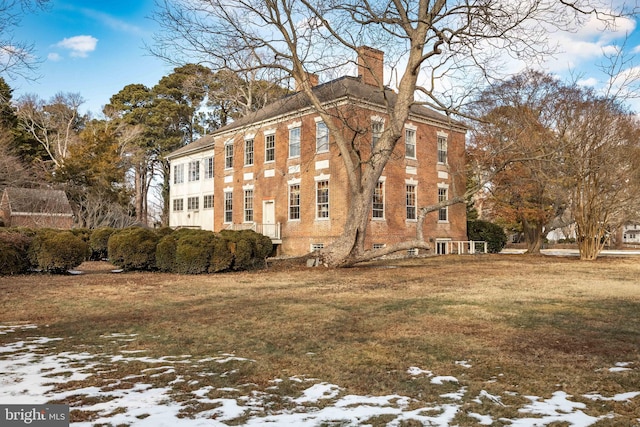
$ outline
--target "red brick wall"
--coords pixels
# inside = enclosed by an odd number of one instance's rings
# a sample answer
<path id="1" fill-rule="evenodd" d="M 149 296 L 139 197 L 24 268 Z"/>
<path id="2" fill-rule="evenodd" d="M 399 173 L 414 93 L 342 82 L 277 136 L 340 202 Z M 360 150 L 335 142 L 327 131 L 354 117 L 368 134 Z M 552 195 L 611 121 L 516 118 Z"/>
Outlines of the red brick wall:
<path id="1" fill-rule="evenodd" d="M 348 195 L 347 180 L 343 162 L 334 144 L 330 146 L 330 153 L 315 153 L 316 121 L 317 114 L 309 114 L 249 132 L 254 134 L 254 166 L 244 167 L 244 134 L 237 134 L 234 140 L 234 170 L 228 172 L 224 167 L 224 140 L 217 140 L 215 151 L 215 209 L 214 230 L 219 231 L 228 225 L 223 223 L 224 209 L 224 187 L 233 187 L 234 197 L 233 221 L 238 224 L 243 222 L 243 185 L 253 184 L 254 196 L 254 222 L 262 223 L 263 200 L 274 200 L 276 208 L 276 222 L 282 224 L 282 241 L 281 253 L 295 255 L 308 253 L 312 243 L 322 243 L 326 246 L 342 232 L 348 213 Z M 405 147 L 403 137 L 398 143 L 395 151 L 383 174 L 385 178 L 385 221 L 371 220 L 366 246 L 370 247 L 375 243 L 392 244 L 415 236 L 416 222 L 406 221 L 405 180 L 413 178 L 418 184 L 418 206 L 437 203 L 437 186 L 439 182 L 449 184 L 449 198 L 457 192 L 464 192 L 464 174 L 453 174 L 450 169 L 464 165 L 464 133 L 413 121 L 416 128 L 417 160 L 406 159 L 404 155 Z M 462 204 L 449 207 L 449 222 L 442 224 L 437 222 L 437 211 L 428 215 L 424 226 L 425 238 L 450 238 L 454 240 L 466 240 L 466 207 Z M 330 175 L 330 220 L 316 220 L 316 182 L 314 177 L 321 174 Z M 288 180 L 300 179 L 301 197 L 301 217 L 299 221 L 288 221 Z M 301 154 L 299 158 L 288 159 L 289 132 L 288 124 L 301 121 Z M 438 129 L 448 133 L 449 168 L 436 165 L 437 155 L 436 143 Z M 276 162 L 264 163 L 264 129 L 276 129 Z M 358 122 L 369 128 L 372 115 L 384 116 L 370 111 L 360 110 L 352 113 L 360 117 Z M 364 135 L 362 142 L 363 151 L 370 147 L 371 135 Z M 316 163 L 328 160 L 328 168 L 316 169 Z M 417 168 L 417 175 L 407 174 L 406 166 Z M 438 178 L 438 170 L 447 172 L 448 179 Z M 247 173 L 253 173 L 253 180 L 244 180 Z M 289 167 L 298 167 L 300 172 L 292 172 Z M 231 177 L 232 182 L 224 182 L 225 176 Z M 264 176 L 267 169 L 273 176 Z"/>

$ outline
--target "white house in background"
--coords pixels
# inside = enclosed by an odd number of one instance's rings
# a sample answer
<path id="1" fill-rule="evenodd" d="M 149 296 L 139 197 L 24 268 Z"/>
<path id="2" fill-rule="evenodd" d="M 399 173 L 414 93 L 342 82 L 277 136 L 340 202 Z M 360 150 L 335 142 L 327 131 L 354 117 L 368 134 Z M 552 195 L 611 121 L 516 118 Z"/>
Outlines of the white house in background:
<path id="1" fill-rule="evenodd" d="M 640 223 L 630 223 L 622 226 L 622 240 L 623 244 L 640 244 Z"/>
<path id="2" fill-rule="evenodd" d="M 214 231 L 214 156 L 213 137 L 206 136 L 172 153 L 167 157 L 171 164 L 170 185 L 170 204 L 169 209 L 170 213 L 169 224 L 173 226 L 202 229 Z"/>

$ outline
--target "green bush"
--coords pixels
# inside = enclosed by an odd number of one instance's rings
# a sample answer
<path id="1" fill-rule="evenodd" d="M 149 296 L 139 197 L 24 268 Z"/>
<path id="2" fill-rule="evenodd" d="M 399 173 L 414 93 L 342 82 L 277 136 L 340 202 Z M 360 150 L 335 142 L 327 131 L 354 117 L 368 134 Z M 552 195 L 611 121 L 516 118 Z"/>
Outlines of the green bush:
<path id="1" fill-rule="evenodd" d="M 160 239 L 156 247 L 156 266 L 160 271 L 167 272 L 173 272 L 175 267 L 176 245 L 177 247 L 176 237 L 170 234 L 168 234 Z"/>
<path id="2" fill-rule="evenodd" d="M 489 253 L 499 253 L 504 247 L 507 241 L 507 237 L 503 229 L 498 225 L 487 221 L 479 220 L 474 221 L 467 221 L 467 227 L 468 239 L 475 241 L 486 241 Z"/>
<path id="3" fill-rule="evenodd" d="M 87 243 L 70 231 L 47 229 L 37 231 L 36 235 L 31 244 L 29 251 L 31 261 L 35 267 L 44 271 L 55 273 L 63 273 L 77 266 L 87 259 L 89 252 L 89 247 Z"/>
<path id="4" fill-rule="evenodd" d="M 200 274 L 208 272 L 214 250 L 214 246 L 215 236 L 213 232 L 204 230 L 191 230 L 190 232 L 178 233 L 175 255 L 175 261 L 174 270 L 176 273 L 189 274 Z"/>
<path id="5" fill-rule="evenodd" d="M 208 272 L 213 273 L 228 270 L 232 267 L 234 260 L 235 243 L 231 242 L 228 237 L 221 233 L 216 236 L 213 242 L 213 250 Z"/>
<path id="6" fill-rule="evenodd" d="M 229 247 L 234 256 L 233 265 L 233 270 L 246 270 L 264 266 L 265 259 L 272 252 L 272 244 L 271 239 L 263 235 L 250 230 L 234 231 L 225 231 L 220 232 L 220 236 L 230 242 Z"/>
<path id="7" fill-rule="evenodd" d="M 100 260 L 108 258 L 108 241 L 110 237 L 116 230 L 110 227 L 103 227 L 94 230 L 91 234 L 89 240 L 89 244 L 91 251 L 91 260 Z"/>
<path id="8" fill-rule="evenodd" d="M 9 275 L 25 273 L 30 269 L 31 265 L 29 258 L 28 253 L 32 238 L 26 234 L 14 229 L 4 229 L 0 231 L 0 275 Z"/>
<path id="9" fill-rule="evenodd" d="M 108 256 L 110 261 L 114 264 L 126 270 L 154 270 L 156 267 L 156 246 L 159 240 L 158 235 L 151 230 L 140 227 L 131 227 L 116 232 L 111 235 L 108 241 Z"/>

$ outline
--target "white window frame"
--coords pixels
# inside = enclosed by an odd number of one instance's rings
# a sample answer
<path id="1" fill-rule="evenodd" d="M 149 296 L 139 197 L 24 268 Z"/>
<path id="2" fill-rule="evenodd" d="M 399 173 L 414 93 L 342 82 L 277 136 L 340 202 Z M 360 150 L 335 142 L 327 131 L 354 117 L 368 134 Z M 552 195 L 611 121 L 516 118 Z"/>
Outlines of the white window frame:
<path id="1" fill-rule="evenodd" d="M 315 216 L 316 220 L 330 220 L 330 181 L 328 175 L 321 175 L 316 177 L 315 178 Z M 322 195 L 322 201 L 320 198 L 320 192 L 321 190 L 320 185 L 326 183 L 326 188 L 321 189 L 326 192 L 326 200 L 324 200 L 324 195 Z"/>
<path id="2" fill-rule="evenodd" d="M 374 148 L 381 137 L 384 131 L 385 126 L 385 122 L 383 118 L 379 116 L 371 116 L 371 147 Z"/>
<path id="3" fill-rule="evenodd" d="M 203 195 L 203 209 L 213 209 L 214 205 L 214 195 L 212 194 L 205 194 L 207 195 Z"/>
<path id="4" fill-rule="evenodd" d="M 405 157 L 409 159 L 416 159 L 417 155 L 416 151 L 417 147 L 416 143 L 417 139 L 417 126 L 407 125 L 405 127 Z M 410 151 L 413 151 L 413 155 L 409 154 Z"/>
<path id="5" fill-rule="evenodd" d="M 187 198 L 187 210 L 190 211 L 198 211 L 199 209 L 199 197 L 197 196 L 192 196 Z"/>
<path id="6" fill-rule="evenodd" d="M 233 190 L 225 190 L 224 192 L 223 221 L 226 225 L 233 222 Z"/>
<path id="7" fill-rule="evenodd" d="M 173 211 L 176 212 L 180 212 L 184 211 L 184 199 L 182 198 L 175 198 L 177 199 L 173 199 Z"/>
<path id="8" fill-rule="evenodd" d="M 418 200 L 417 182 L 410 180 L 405 180 L 405 198 L 406 216 L 405 214 L 406 221 L 417 221 L 417 212 Z M 410 187 L 413 188 L 412 194 L 413 196 L 412 205 L 410 204 L 409 195 L 410 195 L 409 190 Z M 412 214 L 413 218 L 410 218 L 410 209 L 412 209 Z"/>
<path id="9" fill-rule="evenodd" d="M 315 118 L 316 124 L 316 152 L 320 153 L 329 152 L 329 130 L 325 122 L 320 118 Z"/>
<path id="10" fill-rule="evenodd" d="M 374 193 L 372 203 L 372 220 L 385 220 L 386 214 L 386 200 L 385 188 L 386 190 L 385 181 L 386 181 L 385 177 L 381 177 L 376 184 L 376 188 L 374 189 Z M 380 201 L 381 207 L 376 209 L 376 198 L 378 194 L 378 187 L 380 187 Z M 377 212 L 379 216 L 375 216 Z"/>
<path id="11" fill-rule="evenodd" d="M 213 179 L 214 175 L 214 160 L 213 156 L 210 156 L 205 158 L 203 162 L 204 166 L 204 179 Z"/>
<path id="12" fill-rule="evenodd" d="M 300 221 L 301 212 L 300 197 L 300 180 L 293 180 L 288 182 L 288 219 L 291 221 Z M 294 194 L 292 190 L 295 187 L 297 187 L 297 191 L 296 200 L 294 200 Z M 292 215 L 295 211 L 298 215 Z"/>
<path id="13" fill-rule="evenodd" d="M 173 183 L 176 184 L 180 184 L 184 183 L 184 164 L 183 163 L 174 165 L 174 172 Z"/>
<path id="14" fill-rule="evenodd" d="M 448 191 L 448 186 L 446 185 L 439 184 L 437 189 L 438 193 L 438 203 L 445 201 L 447 201 L 449 196 Z M 449 223 L 449 217 L 448 206 L 446 206 L 439 208 L 438 213 L 438 223 Z"/>
<path id="15" fill-rule="evenodd" d="M 243 222 L 248 223 L 254 223 L 254 190 L 253 186 L 248 186 L 243 188 Z"/>
<path id="16" fill-rule="evenodd" d="M 437 164 L 448 164 L 448 134 L 443 132 L 437 132 Z"/>
<path id="17" fill-rule="evenodd" d="M 275 161 L 276 155 L 275 151 L 276 147 L 276 137 L 275 132 L 276 131 L 272 130 L 264 133 L 264 155 L 265 163 L 274 163 Z"/>
<path id="18" fill-rule="evenodd" d="M 300 158 L 301 142 L 301 122 L 296 122 L 288 125 L 289 133 L 289 158 Z"/>
<path id="19" fill-rule="evenodd" d="M 234 148 L 233 141 L 227 141 L 224 146 L 225 156 L 225 169 L 233 169 L 234 157 Z"/>
<path id="20" fill-rule="evenodd" d="M 198 160 L 193 160 L 188 163 L 188 181 L 191 182 L 196 182 L 200 180 L 200 161 Z"/>
<path id="21" fill-rule="evenodd" d="M 253 137 L 249 138 L 244 139 L 244 166 L 250 166 L 254 165 L 255 158 L 254 155 L 255 151 L 254 150 L 255 146 L 254 139 Z"/>

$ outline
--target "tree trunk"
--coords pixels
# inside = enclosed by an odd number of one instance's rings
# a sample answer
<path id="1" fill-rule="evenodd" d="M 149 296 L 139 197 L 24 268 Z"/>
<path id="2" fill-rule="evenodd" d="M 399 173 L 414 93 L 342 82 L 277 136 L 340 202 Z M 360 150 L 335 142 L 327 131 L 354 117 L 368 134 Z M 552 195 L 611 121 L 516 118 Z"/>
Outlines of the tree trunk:
<path id="1" fill-rule="evenodd" d="M 522 222 L 523 228 L 523 232 L 525 237 L 525 241 L 527 245 L 527 254 L 540 254 L 542 246 L 543 240 L 543 226 L 538 222 L 531 222 L 525 219 L 524 218 Z"/>

